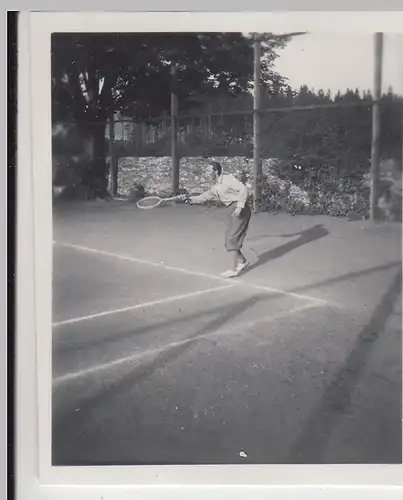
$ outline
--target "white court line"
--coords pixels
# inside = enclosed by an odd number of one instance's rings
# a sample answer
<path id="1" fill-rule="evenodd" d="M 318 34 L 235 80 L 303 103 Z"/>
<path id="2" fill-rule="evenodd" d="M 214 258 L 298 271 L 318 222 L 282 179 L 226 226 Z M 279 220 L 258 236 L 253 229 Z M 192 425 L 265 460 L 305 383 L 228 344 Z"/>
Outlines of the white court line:
<path id="1" fill-rule="evenodd" d="M 305 305 L 256 320 L 236 324 L 232 327 L 220 328 L 214 331 L 196 337 L 185 339 L 181 341 L 170 343 L 159 348 L 145 350 L 119 359 L 74 372 L 68 373 L 64 375 L 54 378 L 52 382 L 53 386 L 72 381 L 76 379 L 94 374 L 100 372 L 105 371 L 136 360 L 140 361 L 142 357 L 149 355 L 157 355 L 173 348 L 185 345 L 213 335 L 236 332 L 241 329 L 253 327 L 275 321 L 283 317 L 289 316 L 310 308 L 320 307 L 320 304 L 305 304 Z"/>
<path id="2" fill-rule="evenodd" d="M 122 255 L 83 246 L 63 242 L 53 241 L 53 244 L 81 251 L 98 254 L 118 259 L 156 267 L 189 275 L 202 277 L 216 280 L 228 283 L 229 279 L 223 278 L 218 276 L 196 271 L 192 271 L 164 264 L 141 259 L 135 257 Z M 238 286 L 241 285 L 259 290 L 263 290 L 267 292 L 290 296 L 301 299 L 311 300 L 319 303 L 328 304 L 330 303 L 323 299 L 303 294 L 299 294 L 261 285 L 252 284 L 238 279 L 234 279 L 233 284 Z"/>
<path id="3" fill-rule="evenodd" d="M 173 296 L 153 301 L 138 304 L 119 309 L 109 310 L 85 316 L 68 319 L 52 323 L 52 327 L 56 327 L 79 322 L 93 319 L 101 317 L 120 313 L 167 303 L 178 300 L 199 296 L 204 294 L 231 288 L 235 285 L 232 284 L 224 286 L 211 288 L 189 293 Z"/>

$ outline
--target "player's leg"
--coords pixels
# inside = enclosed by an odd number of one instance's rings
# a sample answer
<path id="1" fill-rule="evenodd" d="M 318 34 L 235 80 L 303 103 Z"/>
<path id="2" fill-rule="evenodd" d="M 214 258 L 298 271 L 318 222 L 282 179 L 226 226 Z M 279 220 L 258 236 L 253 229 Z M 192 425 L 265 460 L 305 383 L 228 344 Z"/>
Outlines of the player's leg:
<path id="1" fill-rule="evenodd" d="M 231 277 L 235 276 L 244 269 L 248 264 L 247 260 L 241 250 L 249 224 L 251 215 L 250 209 L 247 205 L 238 218 L 232 215 L 229 216 L 225 239 L 225 248 L 232 256 L 232 268 L 224 273 L 223 276 L 227 277 Z"/>
<path id="2" fill-rule="evenodd" d="M 246 257 L 242 254 L 241 250 L 227 250 L 228 252 L 231 256 L 232 267 L 230 268 L 234 271 L 235 271 L 241 266 L 243 266 L 246 261 Z"/>
<path id="3" fill-rule="evenodd" d="M 238 250 L 234 252 L 234 269 L 236 269 L 241 265 L 243 265 L 246 261 L 247 260 L 243 254 L 241 250 Z"/>
<path id="4" fill-rule="evenodd" d="M 243 221 L 242 226 L 240 229 L 238 238 L 239 250 L 237 251 L 238 255 L 238 259 L 237 268 L 238 273 L 244 270 L 249 264 L 247 260 L 243 254 L 241 250 L 248 230 L 250 222 L 251 217 L 251 213 L 250 206 L 246 205 L 241 214 L 241 220 Z"/>

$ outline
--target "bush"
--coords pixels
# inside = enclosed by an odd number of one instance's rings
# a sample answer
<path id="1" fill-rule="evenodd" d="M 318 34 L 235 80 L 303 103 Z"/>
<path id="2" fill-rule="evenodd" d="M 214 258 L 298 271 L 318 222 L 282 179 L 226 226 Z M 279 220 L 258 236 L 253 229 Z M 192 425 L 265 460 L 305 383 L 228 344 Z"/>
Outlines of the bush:
<path id="1" fill-rule="evenodd" d="M 393 221 L 402 221 L 402 198 L 401 185 L 400 189 L 396 188 L 396 184 L 389 187 L 391 188 L 385 190 L 382 194 L 379 200 L 379 207 L 381 211 L 382 217 L 384 220 Z"/>
<path id="2" fill-rule="evenodd" d="M 339 163 L 335 161 L 325 161 L 312 155 L 301 158 L 295 157 L 291 159 L 273 162 L 271 168 L 271 176 L 265 176 L 262 185 L 263 206 L 265 201 L 269 211 L 274 212 L 283 211 L 293 214 L 328 215 L 337 217 L 357 215 L 361 218 L 367 217 L 369 210 L 369 190 L 363 175 L 368 171 L 368 164 L 363 160 L 347 163 Z"/>
<path id="3" fill-rule="evenodd" d="M 136 202 L 145 197 L 146 193 L 145 189 L 143 185 L 138 183 L 135 183 L 130 190 L 128 198 L 128 201 L 132 202 Z"/>
<path id="4" fill-rule="evenodd" d="M 288 181 L 281 183 L 281 179 L 265 176 L 262 183 L 262 195 L 261 210 L 274 214 L 284 212 L 292 214 L 327 215 L 334 217 L 349 217 L 350 220 L 369 219 L 370 203 L 370 187 L 364 176 L 360 179 L 341 179 L 338 184 L 335 179 L 329 180 L 326 176 L 321 182 L 320 175 L 316 180 L 315 184 L 311 184 L 306 190 L 296 189 L 295 185 Z M 402 198 L 401 189 L 397 188 L 398 182 L 384 181 L 380 182 L 379 212 L 384 220 L 395 221 L 402 221 Z M 292 179 L 296 181 L 296 175 Z"/>
<path id="5" fill-rule="evenodd" d="M 58 203 L 62 202 L 79 201 L 85 201 L 93 199 L 92 191 L 88 187 L 79 185 L 75 186 L 77 185 L 71 186 L 67 186 L 58 193 L 57 190 L 54 190 L 54 196 L 53 200 Z"/>

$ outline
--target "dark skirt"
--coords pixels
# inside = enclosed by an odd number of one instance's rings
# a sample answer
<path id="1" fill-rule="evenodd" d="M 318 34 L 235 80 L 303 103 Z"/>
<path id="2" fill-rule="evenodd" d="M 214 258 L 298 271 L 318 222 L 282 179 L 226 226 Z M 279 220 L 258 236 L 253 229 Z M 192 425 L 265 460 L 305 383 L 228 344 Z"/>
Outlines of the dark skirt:
<path id="1" fill-rule="evenodd" d="M 233 213 L 236 207 L 234 206 L 229 207 L 230 213 L 228 217 L 227 226 L 225 237 L 225 249 L 228 251 L 236 251 L 241 249 L 249 226 L 251 215 L 251 210 L 248 204 L 246 204 L 239 217 L 234 216 Z"/>

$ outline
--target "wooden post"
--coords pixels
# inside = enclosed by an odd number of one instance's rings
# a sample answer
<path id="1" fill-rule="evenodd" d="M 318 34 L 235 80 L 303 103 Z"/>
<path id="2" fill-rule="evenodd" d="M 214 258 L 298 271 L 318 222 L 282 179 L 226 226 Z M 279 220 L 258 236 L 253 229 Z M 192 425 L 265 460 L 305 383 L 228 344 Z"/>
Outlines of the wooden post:
<path id="1" fill-rule="evenodd" d="M 178 194 L 179 190 L 179 166 L 178 143 L 178 105 L 176 89 L 177 81 L 177 65 L 173 62 L 171 71 L 172 77 L 171 106 L 171 147 L 172 169 L 172 191 L 173 195 Z"/>
<path id="2" fill-rule="evenodd" d="M 147 131 L 147 127 L 145 123 L 143 122 L 141 122 L 141 135 L 142 145 L 146 144 L 147 142 L 147 137 L 146 139 Z"/>
<path id="3" fill-rule="evenodd" d="M 109 123 L 109 148 L 111 179 L 111 196 L 115 198 L 118 194 L 118 171 L 116 158 L 114 152 L 114 143 L 115 137 L 114 139 L 115 133 L 114 114 L 112 114 Z"/>
<path id="4" fill-rule="evenodd" d="M 259 113 L 261 105 L 260 78 L 260 66 L 261 46 L 257 33 L 254 36 L 254 98 L 253 121 L 253 201 L 253 209 L 255 213 L 258 209 L 258 204 L 260 200 L 261 188 L 261 170 L 260 147 L 260 113 Z"/>
<path id="5" fill-rule="evenodd" d="M 378 213 L 379 189 L 380 165 L 380 105 L 382 82 L 383 37 L 383 33 L 376 33 L 374 40 L 374 99 L 372 113 L 372 136 L 371 159 L 371 190 L 370 213 L 371 221 L 376 222 Z"/>
<path id="6" fill-rule="evenodd" d="M 168 117 L 167 118 L 166 113 L 165 111 L 163 116 L 162 123 L 162 135 L 164 138 L 167 134 L 168 130 L 168 123 L 167 125 Z"/>

